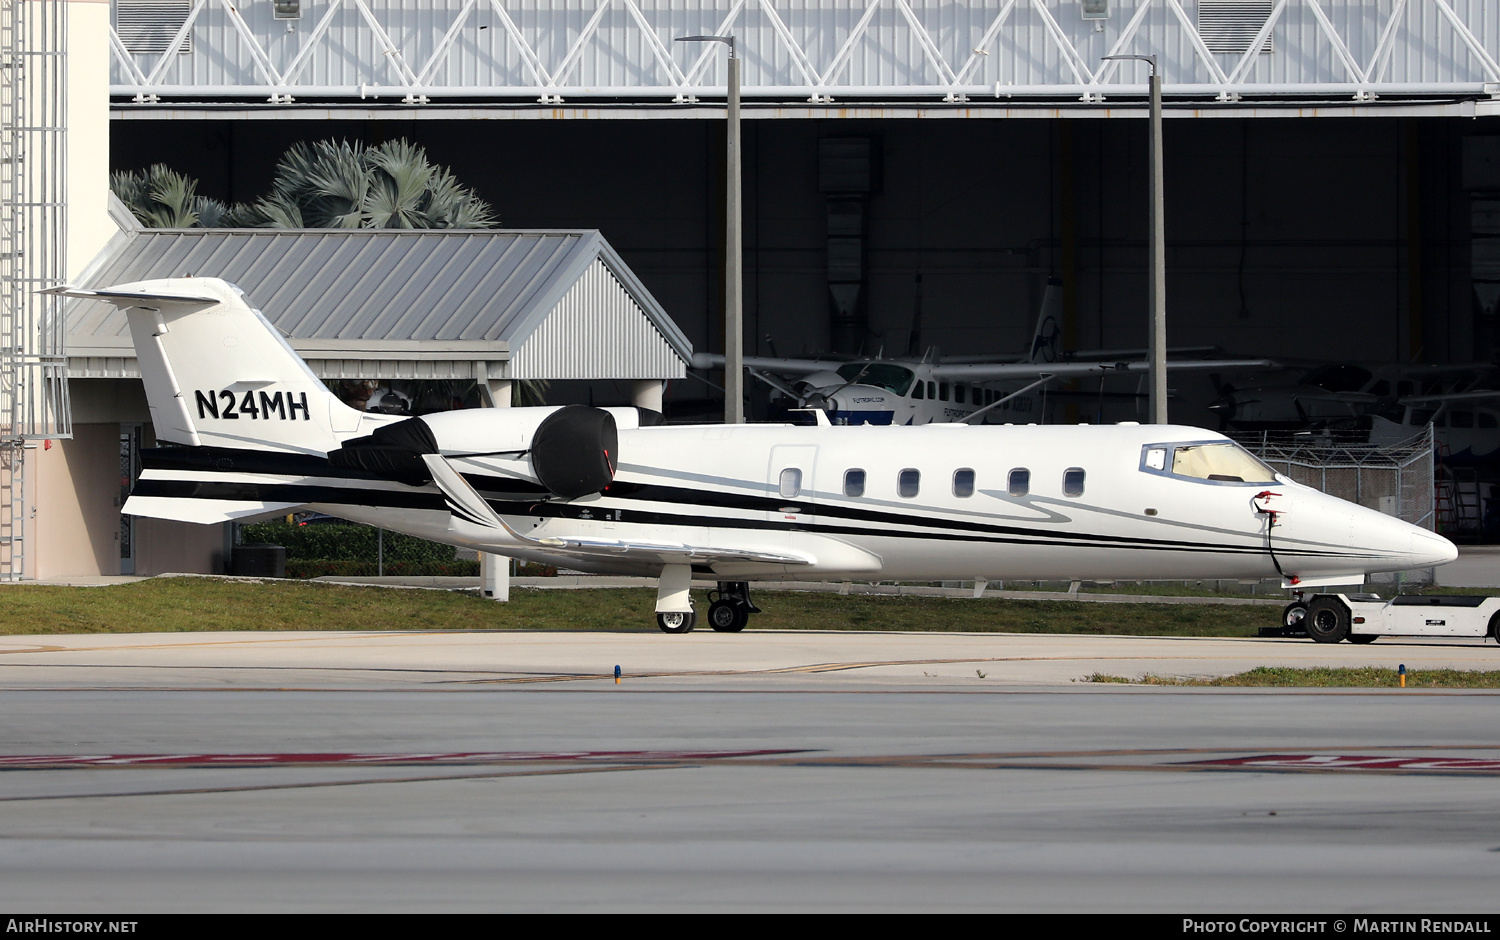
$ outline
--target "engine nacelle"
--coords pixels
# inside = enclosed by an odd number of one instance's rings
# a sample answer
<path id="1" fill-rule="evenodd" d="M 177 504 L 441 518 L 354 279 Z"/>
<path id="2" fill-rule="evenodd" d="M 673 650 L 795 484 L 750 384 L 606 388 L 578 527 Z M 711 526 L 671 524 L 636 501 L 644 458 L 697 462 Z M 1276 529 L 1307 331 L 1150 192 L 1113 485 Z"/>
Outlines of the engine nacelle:
<path id="1" fill-rule="evenodd" d="M 328 458 L 335 467 L 364 470 L 412 485 L 424 485 L 432 480 L 421 455 L 436 454 L 451 457 L 508 454 L 527 457 L 537 482 L 559 498 L 572 499 L 600 491 L 612 481 L 618 461 L 618 430 L 622 425 L 628 429 L 661 422 L 658 413 L 632 408 L 596 408 L 574 405 L 562 406 L 459 410 L 411 418 L 377 428 L 371 436 L 348 441 Z"/>

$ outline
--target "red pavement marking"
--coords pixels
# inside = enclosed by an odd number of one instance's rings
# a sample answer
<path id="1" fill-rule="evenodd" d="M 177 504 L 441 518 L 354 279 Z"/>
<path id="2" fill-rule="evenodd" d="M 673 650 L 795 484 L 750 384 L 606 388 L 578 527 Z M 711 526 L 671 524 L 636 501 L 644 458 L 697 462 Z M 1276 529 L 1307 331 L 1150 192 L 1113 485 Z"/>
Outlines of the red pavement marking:
<path id="1" fill-rule="evenodd" d="M 1386 757 L 1343 755 L 1262 755 L 1258 756 L 1189 762 L 1194 765 L 1211 766 L 1231 766 L 1245 768 L 1264 767 L 1268 769 L 1311 770 L 1449 771 L 1500 772 L 1500 759 Z"/>
<path id="2" fill-rule="evenodd" d="M 702 760 L 791 754 L 797 750 L 707 751 L 608 751 L 398 753 L 287 753 L 265 754 L 153 754 L 0 756 L 0 769 L 41 766 L 125 766 L 156 765 L 237 766 L 307 764 L 457 764 L 523 762 L 620 762 Z"/>

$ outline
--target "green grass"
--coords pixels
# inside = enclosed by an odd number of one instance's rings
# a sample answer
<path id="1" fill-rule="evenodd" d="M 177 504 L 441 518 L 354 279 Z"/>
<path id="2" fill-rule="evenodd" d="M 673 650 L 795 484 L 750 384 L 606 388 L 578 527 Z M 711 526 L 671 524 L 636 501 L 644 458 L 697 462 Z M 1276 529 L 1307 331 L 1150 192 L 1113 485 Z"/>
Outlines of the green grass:
<path id="1" fill-rule="evenodd" d="M 1322 667 L 1314 668 L 1258 667 L 1243 673 L 1211 679 L 1204 678 L 1161 676 L 1148 673 L 1135 679 L 1098 673 L 1085 678 L 1087 682 L 1166 686 L 1207 687 L 1299 687 L 1400 688 L 1400 677 L 1396 669 L 1371 667 L 1340 668 Z M 1500 671 L 1435 669 L 1409 671 L 1406 680 L 1406 688 L 1500 688 Z"/>
<path id="2" fill-rule="evenodd" d="M 499 604 L 466 594 L 443 591 L 388 589 L 290 581 L 249 582 L 208 578 L 160 578 L 107 587 L 71 587 L 19 584 L 0 586 L 0 635 L 248 630 L 467 630 L 485 629 L 654 631 L 654 589 L 512 590 L 510 603 Z M 754 597 L 765 612 L 752 618 L 753 629 L 995 632 L 1247 637 L 1278 621 L 1279 607 L 1251 606 L 1122 604 L 901 596 L 872 596 L 760 591 Z M 701 593 L 694 595 L 699 612 L 706 611 L 707 600 Z"/>

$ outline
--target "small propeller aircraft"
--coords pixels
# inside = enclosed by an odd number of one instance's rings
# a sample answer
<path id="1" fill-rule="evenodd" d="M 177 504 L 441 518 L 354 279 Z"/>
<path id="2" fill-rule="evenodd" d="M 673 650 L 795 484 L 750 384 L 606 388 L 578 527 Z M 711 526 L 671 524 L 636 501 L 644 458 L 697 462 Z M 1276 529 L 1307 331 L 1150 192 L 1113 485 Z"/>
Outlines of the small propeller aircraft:
<path id="1" fill-rule="evenodd" d="M 576 569 L 657 577 L 657 625 L 669 634 L 692 630 L 696 617 L 688 589 L 695 574 L 719 581 L 708 619 L 715 631 L 739 631 L 754 611 L 748 585 L 756 580 L 907 580 L 1268 578 L 1304 586 L 1359 581 L 1365 574 L 1441 564 L 1457 556 L 1453 545 L 1439 535 L 1285 480 L 1227 438 L 1197 428 L 1169 426 L 1001 426 L 930 424 L 920 427 L 745 425 L 666 426 L 655 412 L 578 405 L 453 411 L 414 417 L 355 412 L 332 394 L 237 287 L 220 279 L 160 279 L 100 289 L 57 288 L 52 292 L 111 303 L 126 311 L 158 440 L 172 445 L 142 452 L 144 471 L 123 510 L 129 514 L 202 523 L 256 518 L 305 508 L 449 544 Z"/>
<path id="2" fill-rule="evenodd" d="M 1380 407 L 1360 420 L 1370 425 L 1368 439 L 1370 444 L 1394 444 L 1408 440 L 1429 424 L 1433 425 L 1434 437 L 1438 445 L 1438 460 L 1449 467 L 1482 467 L 1493 471 L 1500 462 L 1500 390 L 1477 389 L 1458 393 L 1416 396 Z"/>
<path id="3" fill-rule="evenodd" d="M 1209 410 L 1220 418 L 1220 431 L 1298 431 L 1345 425 L 1392 402 L 1420 397 L 1430 399 L 1470 392 L 1495 375 L 1495 365 L 1487 363 L 1419 364 L 1379 363 L 1324 363 L 1307 370 L 1293 383 L 1239 389 L 1221 385 L 1222 396 L 1209 405 Z"/>
<path id="4" fill-rule="evenodd" d="M 791 404 L 790 411 L 824 410 L 833 425 L 917 425 L 981 419 L 989 423 L 1045 423 L 1045 385 L 1054 380 L 1132 375 L 1144 377 L 1150 369 L 1142 350 L 1100 350 L 1073 352 L 1065 359 L 1060 349 L 1061 281 L 1051 279 L 1027 353 L 1019 357 L 966 356 L 938 357 L 932 351 L 921 357 L 857 359 L 845 362 L 817 359 L 746 357 L 742 362 L 750 374 L 778 391 Z M 1167 361 L 1168 370 L 1221 371 L 1276 367 L 1272 360 L 1183 359 Z M 701 370 L 724 368 L 724 355 L 696 353 L 691 364 Z M 1023 388 L 995 389 L 987 383 L 1031 380 Z M 1196 347 L 1192 352 L 1210 352 L 1213 347 Z"/>

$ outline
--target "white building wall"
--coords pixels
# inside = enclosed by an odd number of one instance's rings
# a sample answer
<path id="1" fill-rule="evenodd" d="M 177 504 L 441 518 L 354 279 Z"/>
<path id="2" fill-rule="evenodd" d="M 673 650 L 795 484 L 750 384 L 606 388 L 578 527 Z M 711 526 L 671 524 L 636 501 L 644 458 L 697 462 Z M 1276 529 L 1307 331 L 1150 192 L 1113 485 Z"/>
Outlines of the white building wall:
<path id="1" fill-rule="evenodd" d="M 614 275 L 601 257 L 594 261 L 541 324 L 516 349 L 504 375 L 509 378 L 594 379 L 603 376 L 634 379 L 681 378 L 685 373 L 685 364 Z"/>

